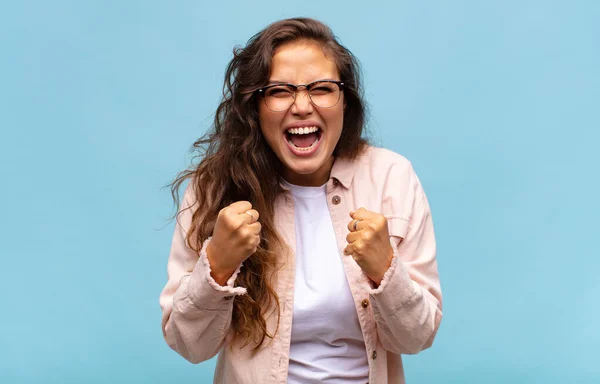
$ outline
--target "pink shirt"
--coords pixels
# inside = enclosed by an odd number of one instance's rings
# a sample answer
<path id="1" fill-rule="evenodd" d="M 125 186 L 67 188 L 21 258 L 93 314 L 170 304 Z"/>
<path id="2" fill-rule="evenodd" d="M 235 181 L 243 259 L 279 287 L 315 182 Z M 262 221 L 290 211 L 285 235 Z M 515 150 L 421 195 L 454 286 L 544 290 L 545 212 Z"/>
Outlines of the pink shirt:
<path id="1" fill-rule="evenodd" d="M 410 163 L 403 157 L 385 149 L 371 147 L 355 160 L 336 159 L 327 186 L 327 198 L 339 251 L 356 308 L 367 351 L 370 383 L 405 383 L 401 354 L 414 354 L 431 346 L 442 318 L 441 305 L 442 298 L 435 256 L 436 248 L 430 209 L 422 187 Z M 198 363 L 209 359 L 219 353 L 214 383 L 286 383 L 287 377 L 292 324 L 295 268 L 294 258 L 295 238 L 293 198 L 282 194 L 275 203 L 275 220 L 281 236 L 291 249 L 291 254 L 280 255 L 284 267 L 277 274 L 274 286 L 279 296 L 281 317 L 275 339 L 266 341 L 256 354 L 251 355 L 251 346 L 241 349 L 236 345 L 230 348 L 230 328 L 234 296 L 247 293 L 244 287 L 233 287 L 237 272 L 229 280 L 227 286 L 220 286 L 210 277 L 210 269 L 205 250 L 209 240 L 204 242 L 202 251 L 198 254 L 190 249 L 185 242 L 185 235 L 191 220 L 191 210 L 185 210 L 178 218 L 168 263 L 168 281 L 160 296 L 163 333 L 168 345 L 192 363 Z M 349 212 L 361 207 L 383 214 L 387 218 L 390 238 L 395 253 L 392 264 L 379 287 L 375 289 L 352 258 L 343 254 L 348 232 Z M 272 334 L 277 326 L 277 315 L 267 317 L 267 327 Z M 182 208 L 189 207 L 194 201 L 190 187 L 184 197 Z"/>

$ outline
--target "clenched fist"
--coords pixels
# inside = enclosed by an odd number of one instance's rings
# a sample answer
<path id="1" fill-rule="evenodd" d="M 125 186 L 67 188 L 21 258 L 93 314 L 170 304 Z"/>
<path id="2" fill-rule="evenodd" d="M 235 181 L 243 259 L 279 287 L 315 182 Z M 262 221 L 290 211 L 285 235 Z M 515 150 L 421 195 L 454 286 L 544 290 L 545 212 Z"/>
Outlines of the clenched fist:
<path id="1" fill-rule="evenodd" d="M 383 215 L 361 208 L 350 213 L 352 219 L 347 226 L 350 231 L 347 237 L 348 244 L 344 250 L 345 255 L 351 255 L 367 276 L 378 286 L 381 282 L 385 273 L 390 266 L 393 256 L 393 250 L 389 240 L 389 236 L 387 220 Z"/>
<path id="2" fill-rule="evenodd" d="M 212 238 L 206 250 L 211 269 L 211 275 L 215 281 L 221 285 L 225 285 L 227 281 L 243 261 L 255 252 L 260 242 L 260 237 L 261 225 L 258 221 L 259 213 L 253 209 L 251 203 L 244 201 L 238 201 L 222 209 L 218 214 Z"/>

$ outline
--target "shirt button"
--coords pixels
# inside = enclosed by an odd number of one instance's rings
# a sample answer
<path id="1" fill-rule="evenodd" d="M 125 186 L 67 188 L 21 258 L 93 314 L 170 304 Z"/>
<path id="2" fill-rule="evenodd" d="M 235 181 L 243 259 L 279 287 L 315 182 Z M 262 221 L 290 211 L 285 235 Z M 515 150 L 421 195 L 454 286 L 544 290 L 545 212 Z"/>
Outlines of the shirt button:
<path id="1" fill-rule="evenodd" d="M 332 199 L 332 203 L 335 205 L 337 205 L 341 202 L 341 198 L 337 195 L 334 195 Z"/>
<path id="2" fill-rule="evenodd" d="M 372 359 L 375 360 L 377 357 L 377 351 L 373 351 L 372 355 Z"/>
<path id="3" fill-rule="evenodd" d="M 364 299 L 361 304 L 363 308 L 367 308 L 369 305 L 369 301 L 368 299 Z"/>
<path id="4" fill-rule="evenodd" d="M 339 182 L 335 177 L 333 180 L 333 184 L 334 186 L 338 186 Z"/>
<path id="5" fill-rule="evenodd" d="M 232 296 L 226 296 L 222 299 L 227 301 L 232 299 L 234 297 Z"/>

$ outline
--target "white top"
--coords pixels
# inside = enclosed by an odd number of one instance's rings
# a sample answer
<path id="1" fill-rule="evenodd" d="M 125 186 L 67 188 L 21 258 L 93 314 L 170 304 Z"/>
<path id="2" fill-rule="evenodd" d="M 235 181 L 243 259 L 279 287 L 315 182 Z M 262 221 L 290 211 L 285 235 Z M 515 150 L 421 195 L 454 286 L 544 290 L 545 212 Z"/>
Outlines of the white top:
<path id="1" fill-rule="evenodd" d="M 293 384 L 324 383 L 367 384 L 369 371 L 365 345 L 356 310 L 337 246 L 333 225 L 327 204 L 325 187 L 302 187 L 285 183 L 294 196 L 295 207 L 296 256 L 295 286 L 288 383 Z"/>

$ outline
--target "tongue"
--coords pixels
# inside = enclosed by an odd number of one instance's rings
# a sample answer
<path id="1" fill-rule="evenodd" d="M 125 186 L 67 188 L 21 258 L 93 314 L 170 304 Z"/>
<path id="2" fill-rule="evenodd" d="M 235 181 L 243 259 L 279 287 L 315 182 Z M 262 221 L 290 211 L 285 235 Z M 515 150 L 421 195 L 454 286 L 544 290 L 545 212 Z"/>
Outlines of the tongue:
<path id="1" fill-rule="evenodd" d="M 315 132 L 313 133 L 300 135 L 292 134 L 291 136 L 291 140 L 294 145 L 301 148 L 308 147 L 314 143 L 317 139 L 317 133 Z"/>

